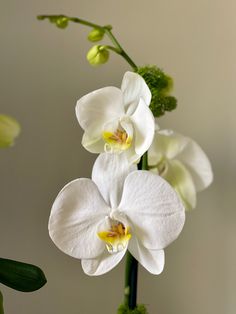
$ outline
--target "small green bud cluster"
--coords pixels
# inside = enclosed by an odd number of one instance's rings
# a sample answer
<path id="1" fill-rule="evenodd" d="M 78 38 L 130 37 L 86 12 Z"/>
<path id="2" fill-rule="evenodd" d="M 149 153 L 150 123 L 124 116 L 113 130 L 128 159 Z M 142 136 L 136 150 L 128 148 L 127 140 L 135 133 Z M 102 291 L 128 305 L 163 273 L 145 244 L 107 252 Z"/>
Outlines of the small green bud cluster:
<path id="1" fill-rule="evenodd" d="M 51 23 L 56 25 L 57 27 L 61 29 L 65 29 L 68 25 L 69 24 L 69 20 L 68 17 L 61 15 L 55 15 L 47 17 L 45 16 L 37 16 L 38 20 L 43 20 L 47 18 L 48 18 Z"/>
<path id="2" fill-rule="evenodd" d="M 118 309 L 117 314 L 148 314 L 148 313 L 145 306 L 143 305 L 137 305 L 137 307 L 136 308 L 132 310 L 126 305 L 122 304 L 123 305 L 120 305 Z"/>
<path id="3" fill-rule="evenodd" d="M 177 106 L 177 99 L 169 94 L 173 87 L 173 81 L 171 77 L 165 74 L 162 70 L 155 66 L 146 66 L 144 67 L 139 67 L 136 72 L 143 77 L 149 88 L 151 92 L 152 96 L 150 108 L 153 113 L 154 117 L 159 117 L 165 114 L 165 111 L 170 111 L 174 110 Z"/>
<path id="4" fill-rule="evenodd" d="M 106 46 L 100 45 L 95 45 L 88 51 L 87 55 L 87 59 L 90 64 L 94 66 L 97 66 L 103 64 L 107 62 L 109 58 L 109 52 Z"/>

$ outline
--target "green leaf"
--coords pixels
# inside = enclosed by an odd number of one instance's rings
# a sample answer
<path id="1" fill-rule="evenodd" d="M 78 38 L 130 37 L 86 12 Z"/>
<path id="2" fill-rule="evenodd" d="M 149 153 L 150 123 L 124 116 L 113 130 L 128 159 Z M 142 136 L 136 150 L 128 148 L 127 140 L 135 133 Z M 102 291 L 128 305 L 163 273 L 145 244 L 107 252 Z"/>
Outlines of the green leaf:
<path id="1" fill-rule="evenodd" d="M 1 291 L 0 292 L 0 314 L 4 314 L 3 303 L 3 297 Z"/>
<path id="2" fill-rule="evenodd" d="M 47 280 L 42 270 L 38 267 L 34 265 L 20 262 L 13 260 L 5 259 L 0 257 L 0 282 L 9 287 L 16 290 L 26 292 L 31 292 L 39 289 L 46 284 Z"/>

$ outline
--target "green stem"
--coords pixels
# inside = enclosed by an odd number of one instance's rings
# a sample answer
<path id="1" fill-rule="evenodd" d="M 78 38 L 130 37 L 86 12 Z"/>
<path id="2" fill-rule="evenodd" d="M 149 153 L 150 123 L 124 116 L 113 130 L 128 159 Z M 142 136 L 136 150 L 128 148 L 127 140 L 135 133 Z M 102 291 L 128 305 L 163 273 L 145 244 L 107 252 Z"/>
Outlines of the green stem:
<path id="1" fill-rule="evenodd" d="M 128 252 L 127 251 L 126 261 L 125 282 L 125 289 L 124 304 L 128 306 L 131 310 L 135 309 L 137 306 L 137 288 L 138 268 L 138 263 L 136 259 Z M 148 153 L 146 152 L 142 157 L 138 165 L 138 169 L 141 170 L 148 170 Z"/>
<path id="2" fill-rule="evenodd" d="M 128 306 L 131 310 L 136 308 L 137 304 L 136 302 L 137 298 L 137 287 L 138 263 L 136 259 L 129 253 L 131 252 L 127 252 L 126 260 L 125 279 L 125 291 L 124 304 Z"/>
<path id="3" fill-rule="evenodd" d="M 141 164 L 141 170 L 147 170 L 149 169 L 148 164 L 148 152 L 146 152 L 142 157 L 140 162 Z"/>
<path id="4" fill-rule="evenodd" d="M 76 23 L 77 23 L 90 27 L 102 30 L 105 32 L 115 46 L 114 49 L 109 48 L 124 58 L 133 69 L 135 72 L 137 69 L 137 67 L 133 60 L 132 60 L 122 47 L 114 35 L 111 31 L 112 27 L 109 25 L 103 26 L 90 22 L 86 20 L 75 17 L 70 17 L 63 15 L 39 15 L 38 18 L 40 20 L 58 18 L 65 18 L 69 21 Z"/>
<path id="5" fill-rule="evenodd" d="M 106 29 L 105 31 L 108 36 L 112 42 L 117 48 L 120 52 L 119 53 L 130 65 L 133 69 L 135 71 L 137 70 L 137 66 L 133 61 L 128 55 L 119 43 L 112 32 L 111 31 L 110 29 Z"/>

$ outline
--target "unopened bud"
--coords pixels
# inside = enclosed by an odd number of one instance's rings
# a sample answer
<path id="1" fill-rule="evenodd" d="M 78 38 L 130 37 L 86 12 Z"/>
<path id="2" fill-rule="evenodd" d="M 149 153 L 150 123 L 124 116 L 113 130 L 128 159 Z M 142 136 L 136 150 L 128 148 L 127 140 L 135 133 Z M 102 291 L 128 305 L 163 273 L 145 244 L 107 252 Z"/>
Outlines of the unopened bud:
<path id="1" fill-rule="evenodd" d="M 104 36 L 105 31 L 102 29 L 94 28 L 96 29 L 94 29 L 90 32 L 88 36 L 88 40 L 90 40 L 92 42 L 96 42 L 102 40 Z"/>
<path id="2" fill-rule="evenodd" d="M 106 48 L 106 46 L 96 45 L 95 45 L 88 51 L 87 55 L 87 59 L 90 64 L 94 66 L 100 65 L 105 63 L 108 61 L 109 57 L 109 52 Z"/>
<path id="3" fill-rule="evenodd" d="M 68 18 L 66 17 L 60 17 L 56 19 L 56 25 L 58 28 L 65 29 L 68 25 Z"/>
<path id="4" fill-rule="evenodd" d="M 19 135 L 20 131 L 20 126 L 18 122 L 16 120 L 9 116 L 5 115 L 0 115 L 0 147 L 3 148 L 8 147 L 13 145 L 14 143 L 15 138 Z"/>

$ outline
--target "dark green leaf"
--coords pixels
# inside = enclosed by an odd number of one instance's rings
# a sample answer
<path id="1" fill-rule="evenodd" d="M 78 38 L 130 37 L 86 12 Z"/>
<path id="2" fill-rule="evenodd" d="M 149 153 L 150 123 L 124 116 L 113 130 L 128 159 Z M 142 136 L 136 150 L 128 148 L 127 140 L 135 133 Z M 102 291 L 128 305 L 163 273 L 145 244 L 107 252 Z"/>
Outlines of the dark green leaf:
<path id="1" fill-rule="evenodd" d="M 40 289 L 44 285 L 45 285 L 47 281 L 45 276 L 42 270 L 38 267 L 34 265 L 20 262 L 8 259 L 0 258 L 0 282 L 7 286 L 19 291 L 28 292 L 34 291 Z"/>
<path id="2" fill-rule="evenodd" d="M 0 292 L 0 314 L 4 314 L 3 303 L 3 297 L 1 291 Z"/>

